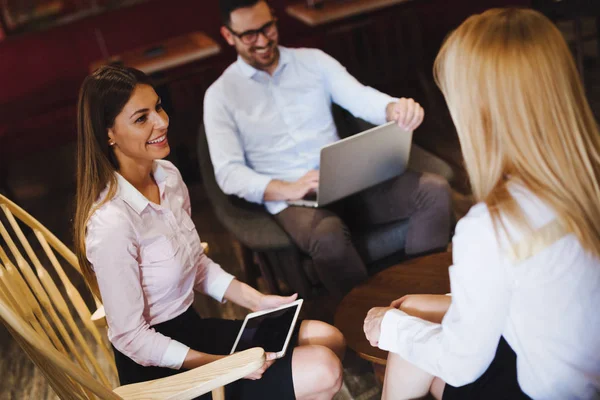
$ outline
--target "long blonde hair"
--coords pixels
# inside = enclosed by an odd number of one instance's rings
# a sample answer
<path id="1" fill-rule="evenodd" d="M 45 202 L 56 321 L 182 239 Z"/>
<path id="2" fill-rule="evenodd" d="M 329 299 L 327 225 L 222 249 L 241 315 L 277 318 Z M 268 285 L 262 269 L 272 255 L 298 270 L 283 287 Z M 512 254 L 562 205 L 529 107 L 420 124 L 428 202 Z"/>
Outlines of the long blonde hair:
<path id="1" fill-rule="evenodd" d="M 598 182 L 600 170 L 600 137 L 597 125 L 586 98 L 573 58 L 565 41 L 558 29 L 543 15 L 532 9 L 493 9 L 469 18 L 447 38 L 435 62 L 434 72 L 437 82 L 445 97 L 458 132 L 466 166 L 476 200 L 486 203 L 497 227 L 501 215 L 517 225 L 523 226 L 523 214 L 506 187 L 510 181 L 518 181 L 554 210 L 561 225 L 567 230 L 575 234 L 584 248 L 600 257 L 600 188 Z"/>
<path id="2" fill-rule="evenodd" d="M 140 84 L 151 85 L 150 79 L 143 73 L 135 69 L 115 66 L 105 66 L 100 68 L 84 80 L 79 94 L 77 132 L 77 174 L 76 207 L 74 222 L 75 251 L 86 282 L 95 296 L 101 300 L 99 288 L 93 269 L 87 258 L 85 240 L 87 222 L 96 209 L 114 197 L 117 187 L 115 173 L 119 168 L 117 160 L 112 149 L 108 143 L 108 129 L 112 127 L 117 116 L 129 100 L 136 86 Z M 108 187 L 108 194 L 99 202 L 100 193 Z"/>

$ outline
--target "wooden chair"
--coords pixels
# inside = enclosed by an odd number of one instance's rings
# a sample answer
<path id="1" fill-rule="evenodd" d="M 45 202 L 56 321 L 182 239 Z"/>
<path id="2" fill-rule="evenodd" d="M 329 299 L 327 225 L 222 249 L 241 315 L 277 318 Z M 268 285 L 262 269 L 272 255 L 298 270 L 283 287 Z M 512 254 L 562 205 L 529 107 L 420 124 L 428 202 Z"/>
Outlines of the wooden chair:
<path id="1" fill-rule="evenodd" d="M 58 396 L 63 399 L 189 399 L 213 391 L 213 399 L 223 399 L 223 385 L 242 378 L 262 366 L 264 362 L 264 351 L 260 349 L 251 349 L 195 369 L 162 379 L 119 387 L 112 390 L 112 383 L 118 381 L 112 353 L 106 340 L 92 320 L 90 309 L 68 275 L 82 276 L 75 255 L 47 229 L 25 211 L 0 194 L 0 265 L 0 318 L 11 334 L 35 364 L 39 367 Z M 29 240 L 34 235 L 45 257 L 39 258 Z M 59 254 L 72 268 L 65 271 L 54 252 Z M 23 230 L 25 224 L 31 231 L 27 236 Z M 58 286 L 55 279 L 61 281 Z M 96 306 L 100 305 L 96 298 Z"/>

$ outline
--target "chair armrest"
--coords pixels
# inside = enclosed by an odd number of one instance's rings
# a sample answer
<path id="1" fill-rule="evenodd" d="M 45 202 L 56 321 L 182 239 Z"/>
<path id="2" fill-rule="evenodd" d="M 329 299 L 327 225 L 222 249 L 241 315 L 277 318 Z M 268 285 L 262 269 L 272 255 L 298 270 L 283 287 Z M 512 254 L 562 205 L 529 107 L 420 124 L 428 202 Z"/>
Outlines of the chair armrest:
<path id="1" fill-rule="evenodd" d="M 95 325 L 100 328 L 103 328 L 107 326 L 106 317 L 104 308 L 101 304 L 98 309 L 92 314 L 91 319 L 94 324 Z"/>
<path id="2" fill-rule="evenodd" d="M 116 388 L 113 392 L 126 400 L 151 399 L 160 400 L 189 400 L 240 379 L 262 367 L 265 361 L 265 354 L 262 348 L 253 348 L 227 357 L 200 367 L 172 376 L 151 381 L 127 385 Z"/>
<path id="3" fill-rule="evenodd" d="M 209 245 L 207 242 L 201 242 L 201 245 L 204 251 L 204 254 L 208 255 L 210 250 L 210 246 Z"/>

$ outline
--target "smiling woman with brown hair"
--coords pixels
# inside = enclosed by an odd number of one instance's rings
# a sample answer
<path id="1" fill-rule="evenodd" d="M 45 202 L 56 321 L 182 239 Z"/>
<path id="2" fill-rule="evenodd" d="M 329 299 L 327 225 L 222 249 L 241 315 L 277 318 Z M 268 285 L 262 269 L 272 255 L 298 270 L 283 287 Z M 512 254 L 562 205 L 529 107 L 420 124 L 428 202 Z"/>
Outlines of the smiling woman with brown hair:
<path id="1" fill-rule="evenodd" d="M 600 397 L 600 254 L 600 135 L 568 47 L 558 29 L 539 12 L 522 9 L 495 9 L 469 18 L 447 38 L 435 63 L 435 73 L 456 126 L 475 197 L 479 202 L 457 226 L 453 242 L 453 265 L 449 271 L 453 296 L 431 297 L 409 296 L 394 302 L 391 306 L 372 309 L 365 321 L 365 333 L 372 344 L 390 351 L 383 398 L 403 399 L 423 396 L 430 390 L 439 399 L 518 399 L 522 398 L 559 399 L 591 399 Z M 410 316 L 403 310 L 433 307 L 443 310 L 441 324 Z"/>
<path id="2" fill-rule="evenodd" d="M 120 383 L 124 385 L 164 377 L 220 359 L 229 353 L 243 322 L 202 318 L 191 308 L 195 289 L 221 301 L 228 300 L 254 311 L 271 309 L 295 300 L 297 295 L 286 297 L 265 295 L 237 280 L 205 255 L 191 216 L 191 205 L 187 188 L 175 165 L 162 159 L 169 154 L 168 132 L 169 120 L 153 87 L 142 72 L 133 69 L 108 66 L 99 69 L 85 80 L 81 89 L 78 110 L 78 164 L 75 232 L 77 256 L 87 281 L 95 294 L 103 299 L 108 325 L 108 336 L 113 345 Z M 298 327 L 285 356 L 278 360 L 269 352 L 264 366 L 250 376 L 227 387 L 227 398 L 256 399 L 331 399 L 341 386 L 341 361 L 345 347 L 344 338 L 336 328 L 319 321 L 303 321 Z"/>

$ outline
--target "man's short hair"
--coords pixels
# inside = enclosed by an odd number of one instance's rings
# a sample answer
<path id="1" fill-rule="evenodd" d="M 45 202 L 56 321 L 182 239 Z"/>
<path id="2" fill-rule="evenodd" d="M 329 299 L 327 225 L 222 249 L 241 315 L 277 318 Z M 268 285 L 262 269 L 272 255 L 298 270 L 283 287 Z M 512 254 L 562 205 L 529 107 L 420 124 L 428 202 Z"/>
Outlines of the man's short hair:
<path id="1" fill-rule="evenodd" d="M 251 7 L 260 2 L 265 0 L 219 0 L 219 8 L 223 25 L 229 26 L 231 19 L 231 13 L 236 10 L 242 8 Z"/>

